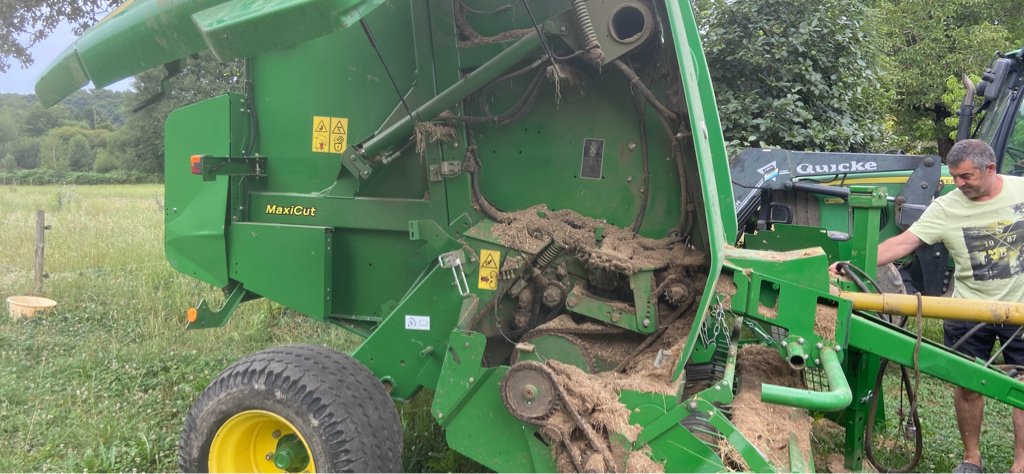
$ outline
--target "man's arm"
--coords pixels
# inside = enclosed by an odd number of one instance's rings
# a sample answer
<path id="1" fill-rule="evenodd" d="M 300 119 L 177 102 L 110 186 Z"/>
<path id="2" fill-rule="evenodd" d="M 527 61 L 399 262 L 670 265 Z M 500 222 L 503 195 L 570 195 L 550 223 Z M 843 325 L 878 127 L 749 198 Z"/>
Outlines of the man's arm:
<path id="1" fill-rule="evenodd" d="M 905 231 L 900 234 L 884 241 L 878 246 L 877 263 L 879 266 L 891 263 L 896 260 L 907 255 L 923 244 L 923 241 L 910 231 Z M 839 262 L 835 262 L 829 266 L 830 273 L 839 274 L 837 266 Z"/>
<path id="2" fill-rule="evenodd" d="M 905 231 L 900 234 L 886 240 L 879 245 L 877 259 L 877 266 L 885 265 L 890 263 L 909 254 L 923 244 L 923 241 L 910 231 Z"/>

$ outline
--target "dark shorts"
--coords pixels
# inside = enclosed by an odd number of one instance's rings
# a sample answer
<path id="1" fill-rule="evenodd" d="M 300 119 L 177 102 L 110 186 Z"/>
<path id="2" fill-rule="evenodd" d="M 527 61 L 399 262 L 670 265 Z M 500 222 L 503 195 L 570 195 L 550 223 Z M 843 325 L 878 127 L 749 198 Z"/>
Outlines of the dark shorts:
<path id="1" fill-rule="evenodd" d="M 1021 326 L 1016 325 L 986 324 L 958 347 L 958 351 L 969 356 L 978 358 L 986 361 L 991 357 L 995 341 L 999 340 L 1001 344 L 1005 344 Z M 946 320 L 943 324 L 945 345 L 950 348 L 966 333 L 977 324 L 973 322 Z M 1008 347 L 1001 352 L 1006 364 L 1024 365 L 1024 341 L 1018 336 L 1009 343 Z"/>

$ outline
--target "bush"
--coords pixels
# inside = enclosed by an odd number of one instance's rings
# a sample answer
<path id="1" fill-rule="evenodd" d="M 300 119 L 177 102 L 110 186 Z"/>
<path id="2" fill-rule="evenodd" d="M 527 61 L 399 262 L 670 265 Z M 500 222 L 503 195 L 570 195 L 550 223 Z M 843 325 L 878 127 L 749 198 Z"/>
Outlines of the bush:
<path id="1" fill-rule="evenodd" d="M 0 172 L 0 185 L 34 185 L 67 184 L 95 185 L 106 184 L 131 184 L 154 183 L 162 182 L 162 176 L 136 171 L 117 170 L 109 173 L 81 172 L 65 172 L 48 169 L 33 169 L 14 172 Z"/>

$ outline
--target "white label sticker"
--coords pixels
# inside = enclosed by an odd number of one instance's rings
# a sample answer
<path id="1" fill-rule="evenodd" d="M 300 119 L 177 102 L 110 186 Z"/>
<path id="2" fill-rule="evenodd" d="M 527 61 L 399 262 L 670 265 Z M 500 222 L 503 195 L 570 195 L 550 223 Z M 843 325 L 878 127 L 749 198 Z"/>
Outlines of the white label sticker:
<path id="1" fill-rule="evenodd" d="M 413 330 L 430 331 L 430 316 L 405 315 L 405 328 L 408 330 Z"/>

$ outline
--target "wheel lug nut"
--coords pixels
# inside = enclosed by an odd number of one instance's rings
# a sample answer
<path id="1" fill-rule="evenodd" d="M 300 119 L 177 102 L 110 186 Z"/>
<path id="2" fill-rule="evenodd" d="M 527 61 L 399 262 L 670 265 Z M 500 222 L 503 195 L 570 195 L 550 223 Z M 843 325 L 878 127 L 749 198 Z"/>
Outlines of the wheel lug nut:
<path id="1" fill-rule="evenodd" d="M 272 437 L 276 439 L 281 437 L 281 432 L 280 430 L 276 430 L 272 432 Z"/>

